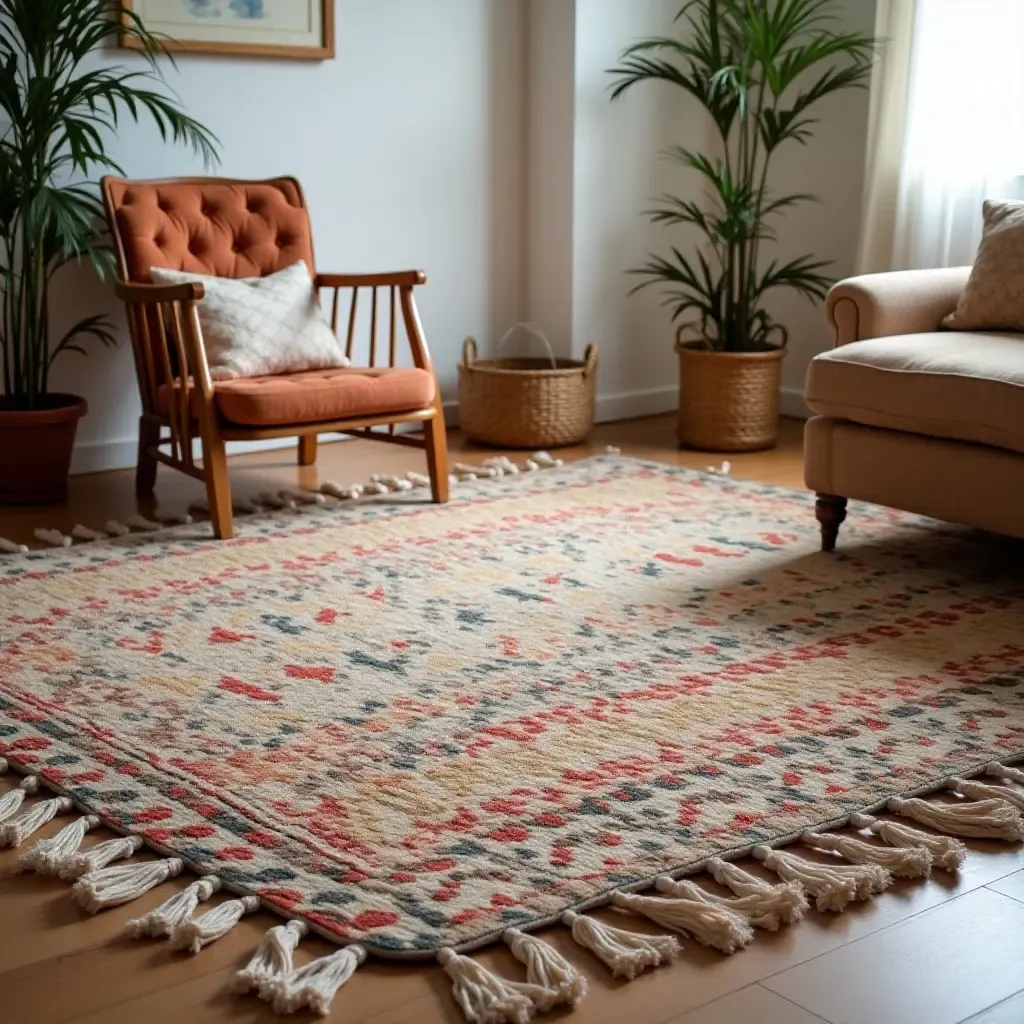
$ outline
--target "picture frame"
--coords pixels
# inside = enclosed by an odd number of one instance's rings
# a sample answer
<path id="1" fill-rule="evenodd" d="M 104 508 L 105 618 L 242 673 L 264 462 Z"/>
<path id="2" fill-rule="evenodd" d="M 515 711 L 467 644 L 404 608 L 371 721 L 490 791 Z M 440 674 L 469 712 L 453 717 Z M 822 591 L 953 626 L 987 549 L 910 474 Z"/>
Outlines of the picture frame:
<path id="1" fill-rule="evenodd" d="M 149 31 L 168 37 L 167 46 L 172 52 L 251 56 L 322 61 L 335 58 L 334 0 L 123 0 L 125 7 L 141 19 Z M 138 49 L 138 43 L 129 36 L 121 36 L 122 47 Z"/>

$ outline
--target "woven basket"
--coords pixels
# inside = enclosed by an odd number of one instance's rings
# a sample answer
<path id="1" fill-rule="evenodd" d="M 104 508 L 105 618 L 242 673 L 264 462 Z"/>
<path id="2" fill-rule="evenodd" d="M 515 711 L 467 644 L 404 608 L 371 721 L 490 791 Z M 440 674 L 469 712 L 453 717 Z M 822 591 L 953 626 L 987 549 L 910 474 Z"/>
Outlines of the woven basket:
<path id="1" fill-rule="evenodd" d="M 679 441 L 683 447 L 720 452 L 755 451 L 773 447 L 777 443 L 780 399 L 782 361 L 786 353 L 786 336 L 783 330 L 783 345 L 765 352 L 731 353 L 708 350 L 704 341 L 683 341 L 685 326 L 679 329 L 677 348 L 680 372 Z"/>
<path id="2" fill-rule="evenodd" d="M 597 352 L 593 345 L 588 346 L 583 362 L 556 358 L 546 337 L 532 325 L 517 325 L 501 341 L 499 349 L 521 328 L 544 342 L 549 352 L 549 359 L 517 358 L 478 359 L 475 339 L 466 339 L 459 371 L 459 409 L 460 429 L 471 439 L 491 446 L 528 449 L 561 447 L 580 443 L 593 426 L 597 360 Z"/>

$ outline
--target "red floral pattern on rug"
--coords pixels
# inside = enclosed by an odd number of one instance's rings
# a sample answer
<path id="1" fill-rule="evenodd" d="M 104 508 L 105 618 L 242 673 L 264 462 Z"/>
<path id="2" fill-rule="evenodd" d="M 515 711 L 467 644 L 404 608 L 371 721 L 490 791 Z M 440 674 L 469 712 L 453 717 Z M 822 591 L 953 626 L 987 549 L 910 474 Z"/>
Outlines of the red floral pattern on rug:
<path id="1" fill-rule="evenodd" d="M 855 506 L 835 556 L 820 554 L 810 495 L 609 456 L 553 471 L 463 489 L 449 507 L 428 506 L 415 496 L 241 521 L 238 539 L 218 545 L 197 528 L 0 561 L 0 752 L 68 792 L 112 824 L 299 915 L 341 941 L 357 939 L 382 952 L 421 954 L 553 915 L 577 903 L 724 851 L 800 831 L 879 800 L 1024 751 L 1024 643 L 1019 632 L 1022 591 L 1010 548 L 917 518 Z"/>

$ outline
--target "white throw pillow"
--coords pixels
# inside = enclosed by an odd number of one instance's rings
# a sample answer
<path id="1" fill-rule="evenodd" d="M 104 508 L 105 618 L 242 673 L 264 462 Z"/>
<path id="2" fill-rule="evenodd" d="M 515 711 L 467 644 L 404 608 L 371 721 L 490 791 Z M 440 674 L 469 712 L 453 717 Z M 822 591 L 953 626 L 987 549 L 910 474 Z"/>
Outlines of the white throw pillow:
<path id="1" fill-rule="evenodd" d="M 323 318 L 309 271 L 302 260 L 284 269 L 261 278 L 230 279 L 153 267 L 150 271 L 153 283 L 168 285 L 194 282 L 203 284 L 206 296 L 197 306 L 211 376 L 215 380 L 228 380 L 328 368 L 349 366 L 349 362 L 338 339 Z"/>

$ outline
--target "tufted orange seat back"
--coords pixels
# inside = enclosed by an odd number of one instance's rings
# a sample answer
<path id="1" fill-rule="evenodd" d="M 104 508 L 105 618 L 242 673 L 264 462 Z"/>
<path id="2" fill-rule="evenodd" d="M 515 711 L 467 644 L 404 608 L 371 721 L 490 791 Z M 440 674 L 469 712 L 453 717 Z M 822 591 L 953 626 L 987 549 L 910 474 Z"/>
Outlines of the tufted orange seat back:
<path id="1" fill-rule="evenodd" d="M 105 177 L 103 192 L 123 279 L 135 283 L 150 283 L 149 269 L 154 266 L 194 273 L 233 278 L 266 276 L 304 259 L 312 275 L 315 271 L 311 228 L 304 197 L 298 182 L 289 177 L 257 182 L 209 178 L 140 181 Z"/>

